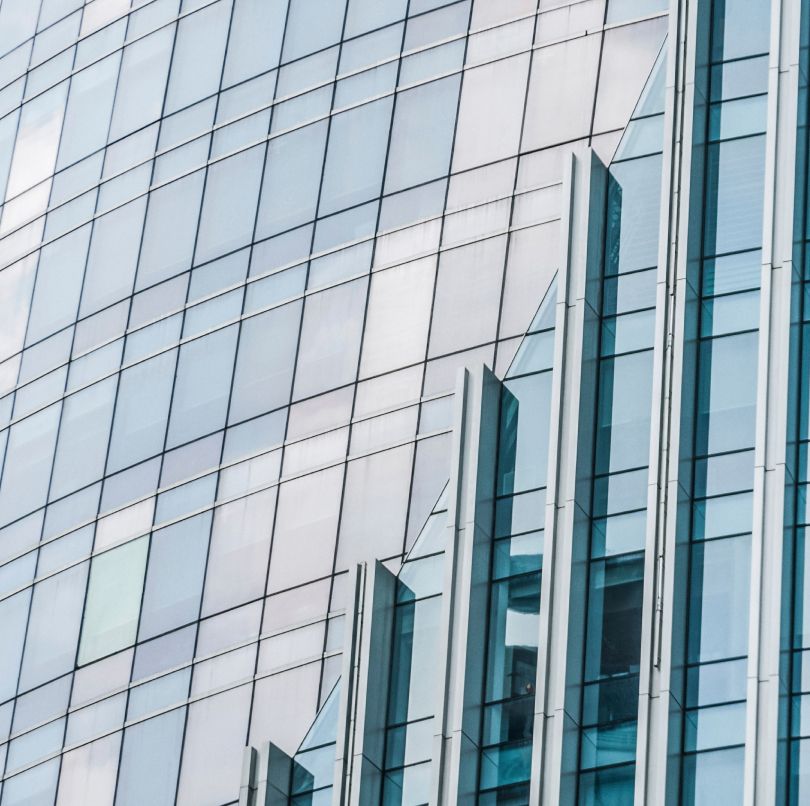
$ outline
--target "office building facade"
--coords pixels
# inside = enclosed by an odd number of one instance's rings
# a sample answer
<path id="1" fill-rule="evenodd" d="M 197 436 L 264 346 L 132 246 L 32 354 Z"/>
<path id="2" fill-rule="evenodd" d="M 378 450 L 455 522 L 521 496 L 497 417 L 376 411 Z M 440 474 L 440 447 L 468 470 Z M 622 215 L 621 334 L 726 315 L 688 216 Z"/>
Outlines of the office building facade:
<path id="1" fill-rule="evenodd" d="M 805 0 L 202 0 L 0 0 L 0 806 L 264 806 L 268 804 L 745 806 L 810 803 L 810 592 L 804 548 L 809 474 L 810 8 Z"/>

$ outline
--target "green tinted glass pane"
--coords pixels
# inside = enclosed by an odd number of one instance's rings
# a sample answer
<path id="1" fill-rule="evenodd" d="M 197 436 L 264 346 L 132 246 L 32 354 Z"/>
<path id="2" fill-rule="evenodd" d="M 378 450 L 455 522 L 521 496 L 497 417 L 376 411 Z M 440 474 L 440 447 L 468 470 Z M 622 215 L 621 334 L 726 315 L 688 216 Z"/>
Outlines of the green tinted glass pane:
<path id="1" fill-rule="evenodd" d="M 131 645 L 135 639 L 139 614 L 148 543 L 148 538 L 142 537 L 121 547 L 97 556 L 92 562 L 89 586 L 79 653 L 79 663 L 84 664 Z"/>

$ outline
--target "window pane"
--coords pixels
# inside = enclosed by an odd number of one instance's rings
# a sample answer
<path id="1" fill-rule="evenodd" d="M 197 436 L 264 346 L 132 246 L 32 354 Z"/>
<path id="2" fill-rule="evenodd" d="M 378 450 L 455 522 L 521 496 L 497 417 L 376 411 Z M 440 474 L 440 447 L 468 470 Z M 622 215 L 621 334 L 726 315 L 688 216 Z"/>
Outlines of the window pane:
<path id="1" fill-rule="evenodd" d="M 65 399 L 50 494 L 52 500 L 74 491 L 102 477 L 106 458 L 116 387 L 116 378 L 110 378 Z"/>
<path id="2" fill-rule="evenodd" d="M 252 240 L 261 174 L 261 166 L 264 155 L 264 146 L 259 146 L 214 164 L 209 169 L 206 185 L 195 258 L 197 264 L 205 262 L 248 243 Z"/>
<path id="3" fill-rule="evenodd" d="M 173 447 L 224 427 L 238 330 L 236 324 L 229 327 L 183 345 L 180 350 L 167 446 Z"/>
<path id="4" fill-rule="evenodd" d="M 106 143 L 121 58 L 121 53 L 115 53 L 90 67 L 74 75 L 71 81 L 70 92 L 66 111 L 57 167 L 67 166 L 103 147 Z"/>
<path id="5" fill-rule="evenodd" d="M 765 135 L 712 144 L 707 149 L 707 194 L 704 255 L 711 255 L 759 247 L 762 241 L 765 161 L 764 157 Z"/>
<path id="6" fill-rule="evenodd" d="M 301 302 L 296 302 L 249 319 L 243 323 L 235 373 L 229 422 L 237 422 L 287 404 L 289 400 L 301 312 Z"/>
<path id="7" fill-rule="evenodd" d="M 405 91 L 398 96 L 392 133 L 389 158 L 384 191 L 390 193 L 443 176 L 448 173 L 460 78 L 453 76 Z"/>
<path id="8" fill-rule="evenodd" d="M 326 576 L 332 571 L 343 478 L 343 467 L 335 467 L 290 481 L 280 486 L 277 519 L 272 552 L 268 592 L 282 590 Z"/>
<path id="9" fill-rule="evenodd" d="M 353 381 L 356 375 L 366 296 L 367 279 L 360 279 L 308 297 L 306 301 L 295 383 L 294 398 L 299 400 Z"/>
<path id="10" fill-rule="evenodd" d="M 592 108 L 589 103 L 583 103 L 583 98 L 594 98 L 600 50 L 601 34 L 575 38 L 567 42 L 544 47 L 536 51 L 532 64 L 522 150 L 532 150 L 578 139 L 590 135 Z M 554 80 L 547 80 L 552 75 Z"/>
<path id="11" fill-rule="evenodd" d="M 230 3 L 221 0 L 180 20 L 175 43 L 165 110 L 166 114 L 185 107 L 218 91 L 230 15 Z"/>
<path id="12" fill-rule="evenodd" d="M 460 171 L 513 156 L 518 150 L 528 74 L 529 56 L 525 54 L 471 70 L 465 73 L 457 128 L 458 132 L 453 157 L 453 171 Z"/>
<path id="13" fill-rule="evenodd" d="M 67 92 L 67 81 L 35 98 L 24 106 L 21 114 L 15 149 L 8 180 L 6 198 L 11 198 L 48 178 L 54 169 L 62 124 L 65 100 Z"/>
<path id="14" fill-rule="evenodd" d="M 376 273 L 372 276 L 360 374 L 364 377 L 372 376 L 424 360 L 432 297 L 435 268 L 435 259 L 428 259 Z"/>
<path id="15" fill-rule="evenodd" d="M 5 700 L 11 697 L 16 693 L 19 672 L 29 608 L 30 591 L 24 591 L 0 602 L 0 632 L 4 637 L 4 650 L 0 657 L 0 700 Z"/>
<path id="16" fill-rule="evenodd" d="M 205 585 L 203 613 L 207 615 L 225 610 L 261 596 L 264 588 L 272 527 L 276 490 L 271 489 L 216 508 Z M 239 580 L 239 584 L 234 586 L 234 580 Z"/>
<path id="17" fill-rule="evenodd" d="M 115 806 L 174 806 L 175 794 L 185 719 L 185 709 L 178 709 L 153 719 L 128 727 L 125 732 Z"/>
<path id="18" fill-rule="evenodd" d="M 439 271 L 436 288 L 429 353 L 431 357 L 461 350 L 488 342 L 495 339 L 505 258 L 506 237 L 497 237 L 442 253 L 439 264 Z"/>
<path id="19" fill-rule="evenodd" d="M 131 292 L 136 268 L 146 206 L 146 197 L 142 197 L 97 219 L 94 224 L 82 296 L 81 314 L 86 315 L 122 298 Z"/>
<path id="20" fill-rule="evenodd" d="M 748 603 L 750 584 L 750 537 L 742 536 L 699 543 L 693 545 L 690 615 L 689 660 L 693 662 L 715 660 L 747 654 L 748 644 Z"/>
<path id="21" fill-rule="evenodd" d="M 73 669 L 84 601 L 88 563 L 82 564 L 35 585 L 19 689 L 25 690 L 55 678 Z"/>
<path id="22" fill-rule="evenodd" d="M 59 793 L 56 806 L 72 806 L 77 803 L 92 804 L 96 806 L 111 806 L 115 791 L 121 734 L 117 733 L 83 746 L 64 755 L 59 782 Z"/>
<path id="23" fill-rule="evenodd" d="M 167 26 L 125 48 L 122 62 L 110 135 L 110 140 L 115 140 L 157 119 L 161 113 L 174 36 L 174 26 Z"/>
<path id="24" fill-rule="evenodd" d="M 345 112 L 334 117 L 331 124 L 319 214 L 324 215 L 367 201 L 379 195 L 387 146 L 392 104 L 391 97 Z"/>
<path id="25" fill-rule="evenodd" d="M 274 139 L 268 143 L 267 161 L 260 205 L 257 235 L 262 238 L 278 233 L 314 219 L 318 192 L 320 184 L 322 163 L 327 130 L 327 123 L 322 121 Z"/>
<path id="26" fill-rule="evenodd" d="M 135 641 L 148 545 L 148 537 L 142 537 L 125 545 L 97 556 L 92 561 L 78 662 L 85 664 L 131 645 Z"/>
<path id="27" fill-rule="evenodd" d="M 290 0 L 284 43 L 283 61 L 287 62 L 322 49 L 337 42 L 340 38 L 343 23 L 346 0 Z"/>
<path id="28" fill-rule="evenodd" d="M 90 235 L 90 226 L 85 226 L 45 247 L 41 251 L 26 340 L 29 344 L 51 334 L 73 322 L 76 318 Z"/>
<path id="29" fill-rule="evenodd" d="M 246 740 L 248 719 L 253 686 L 243 686 L 237 689 L 195 703 L 190 706 L 186 734 L 181 777 L 176 806 L 215 806 L 232 801 L 240 775 L 243 748 Z"/>
<path id="30" fill-rule="evenodd" d="M 162 451 L 163 446 L 176 358 L 176 350 L 158 356 L 122 372 L 111 441 L 108 463 L 108 471 L 116 471 Z"/>
<path id="31" fill-rule="evenodd" d="M 0 524 L 4 524 L 43 505 L 46 497 L 59 419 L 60 404 L 56 404 L 12 426 L 9 434 L 4 471 L 0 488 Z"/>
<path id="32" fill-rule="evenodd" d="M 229 86 L 266 71 L 278 64 L 286 13 L 286 3 L 282 2 L 269 3 L 264 0 L 235 0 L 224 75 L 224 86 Z"/>
<path id="33" fill-rule="evenodd" d="M 211 513 L 207 512 L 153 533 L 149 556 L 149 565 L 144 592 L 143 606 L 138 639 L 143 640 L 176 628 L 198 618 L 200 605 L 211 521 Z"/>
<path id="34" fill-rule="evenodd" d="M 142 289 L 190 268 L 198 223 L 200 200 L 203 186 L 204 172 L 199 171 L 158 189 L 150 194 L 136 284 L 137 289 Z"/>
<path id="35" fill-rule="evenodd" d="M 407 7 L 407 0 L 389 0 L 383 4 L 377 0 L 349 0 L 349 6 L 347 14 L 345 37 L 351 37 L 369 30 L 373 30 L 395 21 L 402 19 L 405 15 Z"/>

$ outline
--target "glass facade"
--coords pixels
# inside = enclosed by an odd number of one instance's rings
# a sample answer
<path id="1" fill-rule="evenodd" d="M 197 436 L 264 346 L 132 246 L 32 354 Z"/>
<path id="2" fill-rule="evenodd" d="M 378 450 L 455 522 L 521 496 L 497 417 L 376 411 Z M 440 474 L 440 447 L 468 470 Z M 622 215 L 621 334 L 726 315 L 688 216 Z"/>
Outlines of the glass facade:
<path id="1" fill-rule="evenodd" d="M 124 0 L 0 0 L 0 806 L 249 806 L 322 804 L 468 806 L 803 803 L 810 793 L 804 529 L 807 427 L 808 11 L 806 0 Z"/>

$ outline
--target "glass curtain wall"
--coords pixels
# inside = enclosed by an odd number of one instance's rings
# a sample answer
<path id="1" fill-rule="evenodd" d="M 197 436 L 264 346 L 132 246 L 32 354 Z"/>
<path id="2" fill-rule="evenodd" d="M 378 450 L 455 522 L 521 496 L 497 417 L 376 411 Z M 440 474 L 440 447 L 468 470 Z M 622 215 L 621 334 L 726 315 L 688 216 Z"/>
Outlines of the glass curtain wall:
<path id="1" fill-rule="evenodd" d="M 689 559 L 676 570 L 675 609 L 684 616 L 682 647 L 672 655 L 684 672 L 681 683 L 682 730 L 680 775 L 674 769 L 669 779 L 682 781 L 678 801 L 684 804 L 738 804 L 742 799 L 746 701 L 746 682 L 759 324 L 759 291 L 762 244 L 770 3 L 766 1 L 716 0 L 706 6 L 699 22 L 690 236 L 687 276 L 686 353 L 684 365 L 680 479 L 682 496 L 678 520 L 680 556 Z"/>
<path id="2" fill-rule="evenodd" d="M 780 670 L 781 686 L 778 768 L 778 803 L 799 804 L 810 798 L 810 729 L 805 715 L 810 698 L 810 570 L 806 539 L 810 518 L 808 507 L 810 428 L 807 405 L 810 398 L 810 310 L 806 300 L 810 287 L 810 266 L 807 259 L 810 242 L 810 210 L 808 204 L 810 189 L 810 135 L 807 128 L 810 117 L 810 84 L 808 80 L 810 64 L 810 7 L 805 0 L 802 5 L 795 191 L 793 260 L 792 267 L 791 316 L 787 445 L 784 527 L 781 656 Z"/>
<path id="3" fill-rule="evenodd" d="M 444 573 L 444 535 L 447 517 L 445 497 L 441 497 L 400 570 L 396 584 L 396 596 L 393 631 L 390 684 L 387 707 L 382 806 L 420 806 L 428 803 L 431 777 L 431 756 L 434 728 L 433 720 L 437 695 L 435 687 L 439 679 L 436 664 L 441 618 L 442 592 Z"/>
<path id="4" fill-rule="evenodd" d="M 635 770 L 650 428 L 663 128 L 663 85 L 665 60 L 663 50 L 607 174 L 603 256 L 600 281 L 601 298 L 593 330 L 599 345 L 595 381 L 596 420 L 593 443 L 590 533 L 586 566 L 585 635 L 582 672 L 578 800 L 579 804 L 632 803 Z"/>
<path id="5" fill-rule="evenodd" d="M 338 680 L 325 702 L 293 759 L 291 767 L 290 794 L 289 800 L 290 806 L 325 806 L 332 804 L 335 756 L 340 700 L 340 680 Z"/>
<path id="6" fill-rule="evenodd" d="M 481 750 L 479 803 L 483 806 L 528 804 L 534 720 L 540 604 L 554 339 L 556 283 L 550 289 L 507 374 L 501 391 L 494 535 L 492 549 Z"/>

